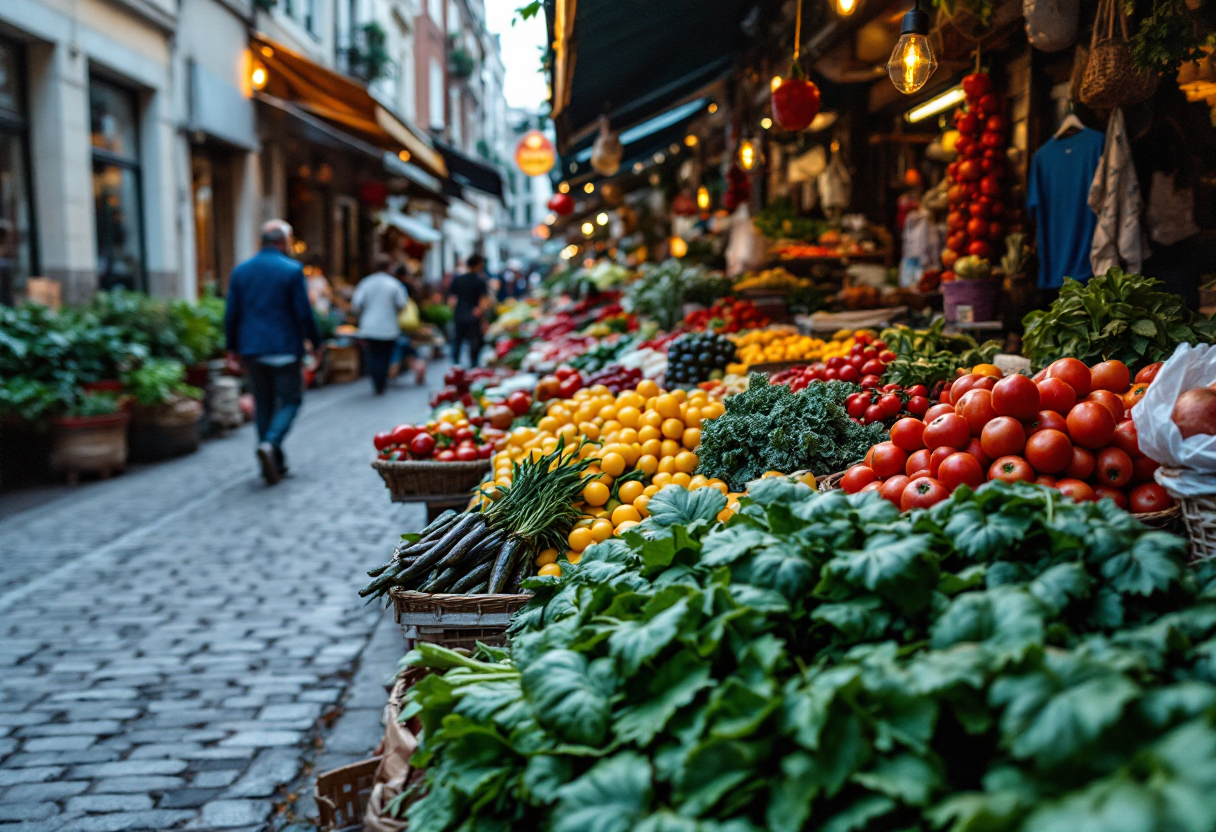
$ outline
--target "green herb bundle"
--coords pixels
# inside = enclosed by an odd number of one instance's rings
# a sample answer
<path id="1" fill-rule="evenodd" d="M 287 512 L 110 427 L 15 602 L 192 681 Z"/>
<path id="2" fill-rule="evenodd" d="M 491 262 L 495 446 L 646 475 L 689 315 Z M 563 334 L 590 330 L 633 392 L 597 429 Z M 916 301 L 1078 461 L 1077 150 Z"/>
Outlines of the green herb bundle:
<path id="1" fill-rule="evenodd" d="M 796 394 L 787 385 L 770 383 L 765 374 L 751 374 L 747 391 L 726 399 L 724 415 L 703 424 L 698 455 L 700 459 L 699 473 L 724 480 L 735 490 L 742 490 L 748 482 L 771 470 L 787 473 L 807 469 L 818 475 L 830 474 L 862 459 L 873 445 L 887 439 L 886 427 L 879 423 L 864 426 L 852 421 L 844 406 L 845 399 L 860 388 L 843 382 L 816 382 Z"/>
<path id="2" fill-rule="evenodd" d="M 1085 284 L 1066 278 L 1059 297 L 1048 309 L 1031 312 L 1023 320 L 1024 328 L 1023 352 L 1038 369 L 1061 357 L 1077 358 L 1090 365 L 1106 360 L 1119 359 L 1134 371 L 1148 364 L 1167 359 L 1180 343 L 1209 343 L 1216 339 L 1216 321 L 1194 313 L 1184 306 L 1179 296 L 1157 290 L 1161 281 L 1113 268 L 1105 274 L 1094 276 Z"/>
<path id="3" fill-rule="evenodd" d="M 627 286 L 622 304 L 626 310 L 657 322 L 662 330 L 673 331 L 683 320 L 683 305 L 695 297 L 702 301 L 718 291 L 728 295 L 730 290 L 728 284 L 700 267 L 684 265 L 681 261 L 672 259 L 658 265 L 646 264 L 642 266 L 638 278 Z"/>
<path id="4" fill-rule="evenodd" d="M 830 224 L 824 220 L 800 216 L 795 212 L 789 198 L 780 198 L 757 213 L 753 220 L 753 224 L 758 232 L 768 239 L 775 240 L 781 239 L 808 242 L 815 242 L 823 233 L 831 228 Z"/>
<path id="5" fill-rule="evenodd" d="M 404 661 L 437 670 L 413 686 L 402 717 L 420 719 L 423 729 L 412 763 L 426 775 L 401 801 L 411 832 L 550 830 L 554 832 L 838 832 L 890 830 L 1016 832 L 1212 830 L 1216 821 L 1216 569 L 1210 563 L 1188 572 L 1180 538 L 1144 528 L 1110 502 L 1076 504 L 1043 487 L 989 483 L 975 493 L 961 487 L 946 503 L 905 516 L 874 494 L 817 493 L 780 479 L 759 482 L 725 530 L 712 522 L 725 497 L 709 490 L 664 489 L 651 500 L 651 518 L 623 535 L 588 549 L 578 566 L 563 564 L 563 577 L 532 580 L 536 598 L 517 618 L 510 653 L 488 648 L 474 661 L 437 647 L 411 653 Z"/>
<path id="6" fill-rule="evenodd" d="M 939 318 L 926 329 L 916 330 L 904 325 L 895 326 L 882 331 L 880 337 L 897 356 L 888 366 L 883 378 L 884 383 L 895 383 L 905 387 L 921 384 L 931 388 L 936 382 L 954 378 L 958 369 L 991 362 L 1000 349 L 1000 343 L 991 340 L 980 346 L 971 336 L 944 333 L 945 318 Z"/>

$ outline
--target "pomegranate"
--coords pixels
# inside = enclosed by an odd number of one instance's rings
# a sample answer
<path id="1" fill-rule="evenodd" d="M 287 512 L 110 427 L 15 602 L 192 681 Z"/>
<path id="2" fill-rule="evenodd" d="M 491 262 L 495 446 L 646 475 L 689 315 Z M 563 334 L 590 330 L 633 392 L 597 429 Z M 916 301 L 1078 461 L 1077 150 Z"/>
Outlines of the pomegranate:
<path id="1" fill-rule="evenodd" d="M 1216 434 L 1216 389 L 1204 387 L 1186 391 L 1179 396 L 1172 413 L 1172 419 L 1178 427 L 1184 439 L 1201 434 Z"/>

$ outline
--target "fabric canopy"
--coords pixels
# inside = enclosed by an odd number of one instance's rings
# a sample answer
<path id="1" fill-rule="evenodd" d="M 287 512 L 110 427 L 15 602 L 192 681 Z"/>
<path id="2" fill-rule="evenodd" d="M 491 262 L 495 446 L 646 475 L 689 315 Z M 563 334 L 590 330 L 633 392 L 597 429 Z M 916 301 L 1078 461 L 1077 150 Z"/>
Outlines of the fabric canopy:
<path id="1" fill-rule="evenodd" d="M 628 172 L 635 162 L 647 163 L 658 151 L 667 155 L 671 144 L 678 144 L 682 151 L 689 124 L 705 112 L 706 99 L 700 99 L 675 108 L 665 114 L 620 134 L 623 151 L 620 173 Z M 576 184 L 587 178 L 598 177 L 590 163 L 591 149 L 587 148 L 574 154 L 572 158 L 563 158 L 559 172 L 566 181 Z"/>
<path id="2" fill-rule="evenodd" d="M 394 227 L 421 243 L 430 244 L 441 241 L 443 237 L 441 232 L 415 218 L 398 211 L 385 210 L 380 212 L 378 218 L 380 223 Z"/>
<path id="3" fill-rule="evenodd" d="M 657 3 L 649 0 L 557 0 L 552 10 L 556 58 L 553 64 L 553 112 L 560 150 L 564 156 L 595 132 L 600 115 L 607 116 L 613 130 L 622 130 L 640 123 L 696 93 L 730 72 L 736 54 L 748 44 L 742 24 L 755 5 L 755 0 L 699 0 L 695 3 L 676 1 Z"/>
<path id="4" fill-rule="evenodd" d="M 504 188 L 501 175 L 496 169 L 485 163 L 477 160 L 442 142 L 435 143 L 446 164 L 451 182 L 462 187 L 467 187 L 498 198 L 504 200 Z"/>
<path id="5" fill-rule="evenodd" d="M 354 132 L 360 138 L 397 153 L 404 149 L 412 161 L 437 177 L 447 177 L 447 168 L 442 156 L 407 125 L 376 101 L 364 86 L 352 79 L 318 64 L 306 57 L 260 34 L 250 36 L 256 59 L 265 65 L 267 72 L 266 94 L 292 103 L 320 118 Z"/>

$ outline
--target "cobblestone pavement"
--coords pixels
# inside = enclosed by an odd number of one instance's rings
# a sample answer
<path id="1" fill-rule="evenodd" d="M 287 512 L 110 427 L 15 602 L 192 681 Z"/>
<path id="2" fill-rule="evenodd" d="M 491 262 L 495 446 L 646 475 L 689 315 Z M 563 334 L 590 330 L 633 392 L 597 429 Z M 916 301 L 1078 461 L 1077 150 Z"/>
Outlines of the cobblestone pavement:
<path id="1" fill-rule="evenodd" d="M 298 783 L 316 740 L 318 718 L 342 701 L 374 629 L 387 623 L 378 607 L 364 605 L 356 593 L 365 569 L 387 557 L 398 534 L 422 521 L 422 507 L 390 505 L 384 486 L 369 468 L 371 434 L 387 425 L 425 416 L 425 395 L 414 387 L 402 386 L 377 399 L 364 381 L 310 393 L 286 447 L 293 476 L 269 489 L 256 476 L 250 427 L 206 444 L 194 455 L 77 489 L 37 508 L 5 517 L 5 500 L 0 503 L 0 830 L 92 831 L 266 829 L 282 784 Z M 377 662 L 394 650 L 382 634 Z M 366 668 L 361 676 L 391 673 L 389 665 Z M 362 695 L 369 707 L 382 694 Z"/>

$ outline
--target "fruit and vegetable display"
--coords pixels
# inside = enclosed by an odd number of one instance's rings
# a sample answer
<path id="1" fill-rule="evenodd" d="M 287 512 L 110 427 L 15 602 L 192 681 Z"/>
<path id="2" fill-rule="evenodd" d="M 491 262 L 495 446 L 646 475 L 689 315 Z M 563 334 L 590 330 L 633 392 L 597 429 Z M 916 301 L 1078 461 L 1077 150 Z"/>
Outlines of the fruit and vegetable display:
<path id="1" fill-rule="evenodd" d="M 460 403 L 468 407 L 472 403 L 474 388 L 484 388 L 500 382 L 505 374 L 500 370 L 485 368 L 466 369 L 455 365 L 444 374 L 444 386 L 431 397 L 430 402 L 432 408 L 448 403 Z"/>
<path id="2" fill-rule="evenodd" d="M 931 407 L 922 418 L 907 417 L 892 424 L 889 441 L 875 445 L 864 462 L 851 468 L 841 480 L 841 487 L 850 493 L 873 489 L 904 510 L 932 506 L 963 485 L 973 489 L 990 480 L 1032 482 L 1053 488 L 1077 502 L 1109 499 L 1119 507 L 1141 514 L 1169 510 L 1174 500 L 1153 478 L 1158 464 L 1141 453 L 1135 422 L 1126 413 L 1132 385 L 1130 370 L 1120 361 L 1105 361 L 1090 367 L 1073 357 L 1054 361 L 1035 380 L 1019 374 L 1001 378 L 971 373 L 956 380 L 943 395 L 943 402 Z M 1144 373 L 1141 384 L 1151 382 L 1151 373 Z"/>
<path id="3" fill-rule="evenodd" d="M 1009 220 L 1006 153 L 1010 123 L 1005 98 L 991 90 L 991 80 L 987 74 L 976 72 L 963 78 L 966 106 L 956 111 L 953 119 L 958 135 L 954 148 L 958 158 L 947 167 L 948 191 L 947 239 L 940 261 L 946 270 L 941 280 L 986 278 L 989 260 L 1003 251 Z M 966 274 L 958 271 L 961 266 Z"/>
<path id="4" fill-rule="evenodd" d="M 846 356 L 857 342 L 853 336 L 828 341 L 801 334 L 795 329 L 786 327 L 757 330 L 739 335 L 732 339 L 739 349 L 737 359 L 740 366 L 732 372 L 745 372 L 748 366 L 761 363 L 785 361 L 814 361 Z"/>
<path id="5" fill-rule="evenodd" d="M 389 461 L 404 461 L 471 462 L 490 459 L 495 449 L 495 443 L 502 444 L 507 436 L 503 431 L 486 422 L 485 418 L 477 415 L 467 418 L 461 410 L 449 409 L 441 412 L 435 420 L 419 425 L 401 424 L 389 431 L 377 433 L 373 440 L 379 459 Z"/>
<path id="6" fill-rule="evenodd" d="M 883 378 L 885 382 L 908 386 L 920 384 L 930 387 L 939 382 L 953 380 L 958 370 L 983 364 L 988 365 L 1000 351 L 1000 344 L 992 340 L 980 345 L 970 336 L 944 332 L 945 320 L 940 318 L 925 329 L 914 329 L 903 325 L 887 328 L 880 333 L 881 339 L 896 356 L 889 364 Z"/>
<path id="7" fill-rule="evenodd" d="M 852 335 L 853 344 L 845 356 L 833 356 L 824 361 L 819 361 L 805 367 L 792 368 L 773 375 L 770 380 L 775 383 L 789 383 L 795 392 L 806 387 L 811 381 L 828 381 L 839 380 L 871 388 L 879 386 L 889 364 L 896 359 L 895 353 L 888 349 L 886 343 L 864 330 L 859 330 Z"/>
<path id="8" fill-rule="evenodd" d="M 738 299 L 732 296 L 728 296 L 716 301 L 707 309 L 694 311 L 685 316 L 684 323 L 686 327 L 696 331 L 710 330 L 721 333 L 737 333 L 744 330 L 762 329 L 770 324 L 770 319 L 758 309 L 752 301 L 745 299 Z"/>
<path id="9" fill-rule="evenodd" d="M 535 597 L 514 621 L 510 649 L 486 648 L 472 656 L 422 643 L 402 663 L 433 671 L 411 688 L 401 717 L 422 726 L 414 758 L 419 782 L 391 807 L 412 832 L 531 828 L 570 832 L 935 830 L 1033 832 L 1205 830 L 1216 828 L 1216 664 L 1216 570 L 1210 562 L 1187 568 L 1181 538 L 1144 528 L 1110 503 L 1074 503 L 1043 487 L 997 482 L 906 515 L 876 496 L 827 493 L 775 478 L 756 484 L 725 528 L 714 521 L 727 498 L 713 490 L 663 489 L 652 500 L 649 520 L 591 548 L 560 577 L 527 580 Z"/>
<path id="10" fill-rule="evenodd" d="M 788 293 L 803 290 L 814 289 L 814 282 L 808 278 L 796 277 L 785 269 L 779 267 L 745 275 L 733 285 L 736 292 L 784 292 Z"/>
<path id="11" fill-rule="evenodd" d="M 666 375 L 667 386 L 686 387 L 715 378 L 721 378 L 727 366 L 735 362 L 737 349 L 735 343 L 725 336 L 712 332 L 686 334 L 668 344 L 668 363 Z"/>

